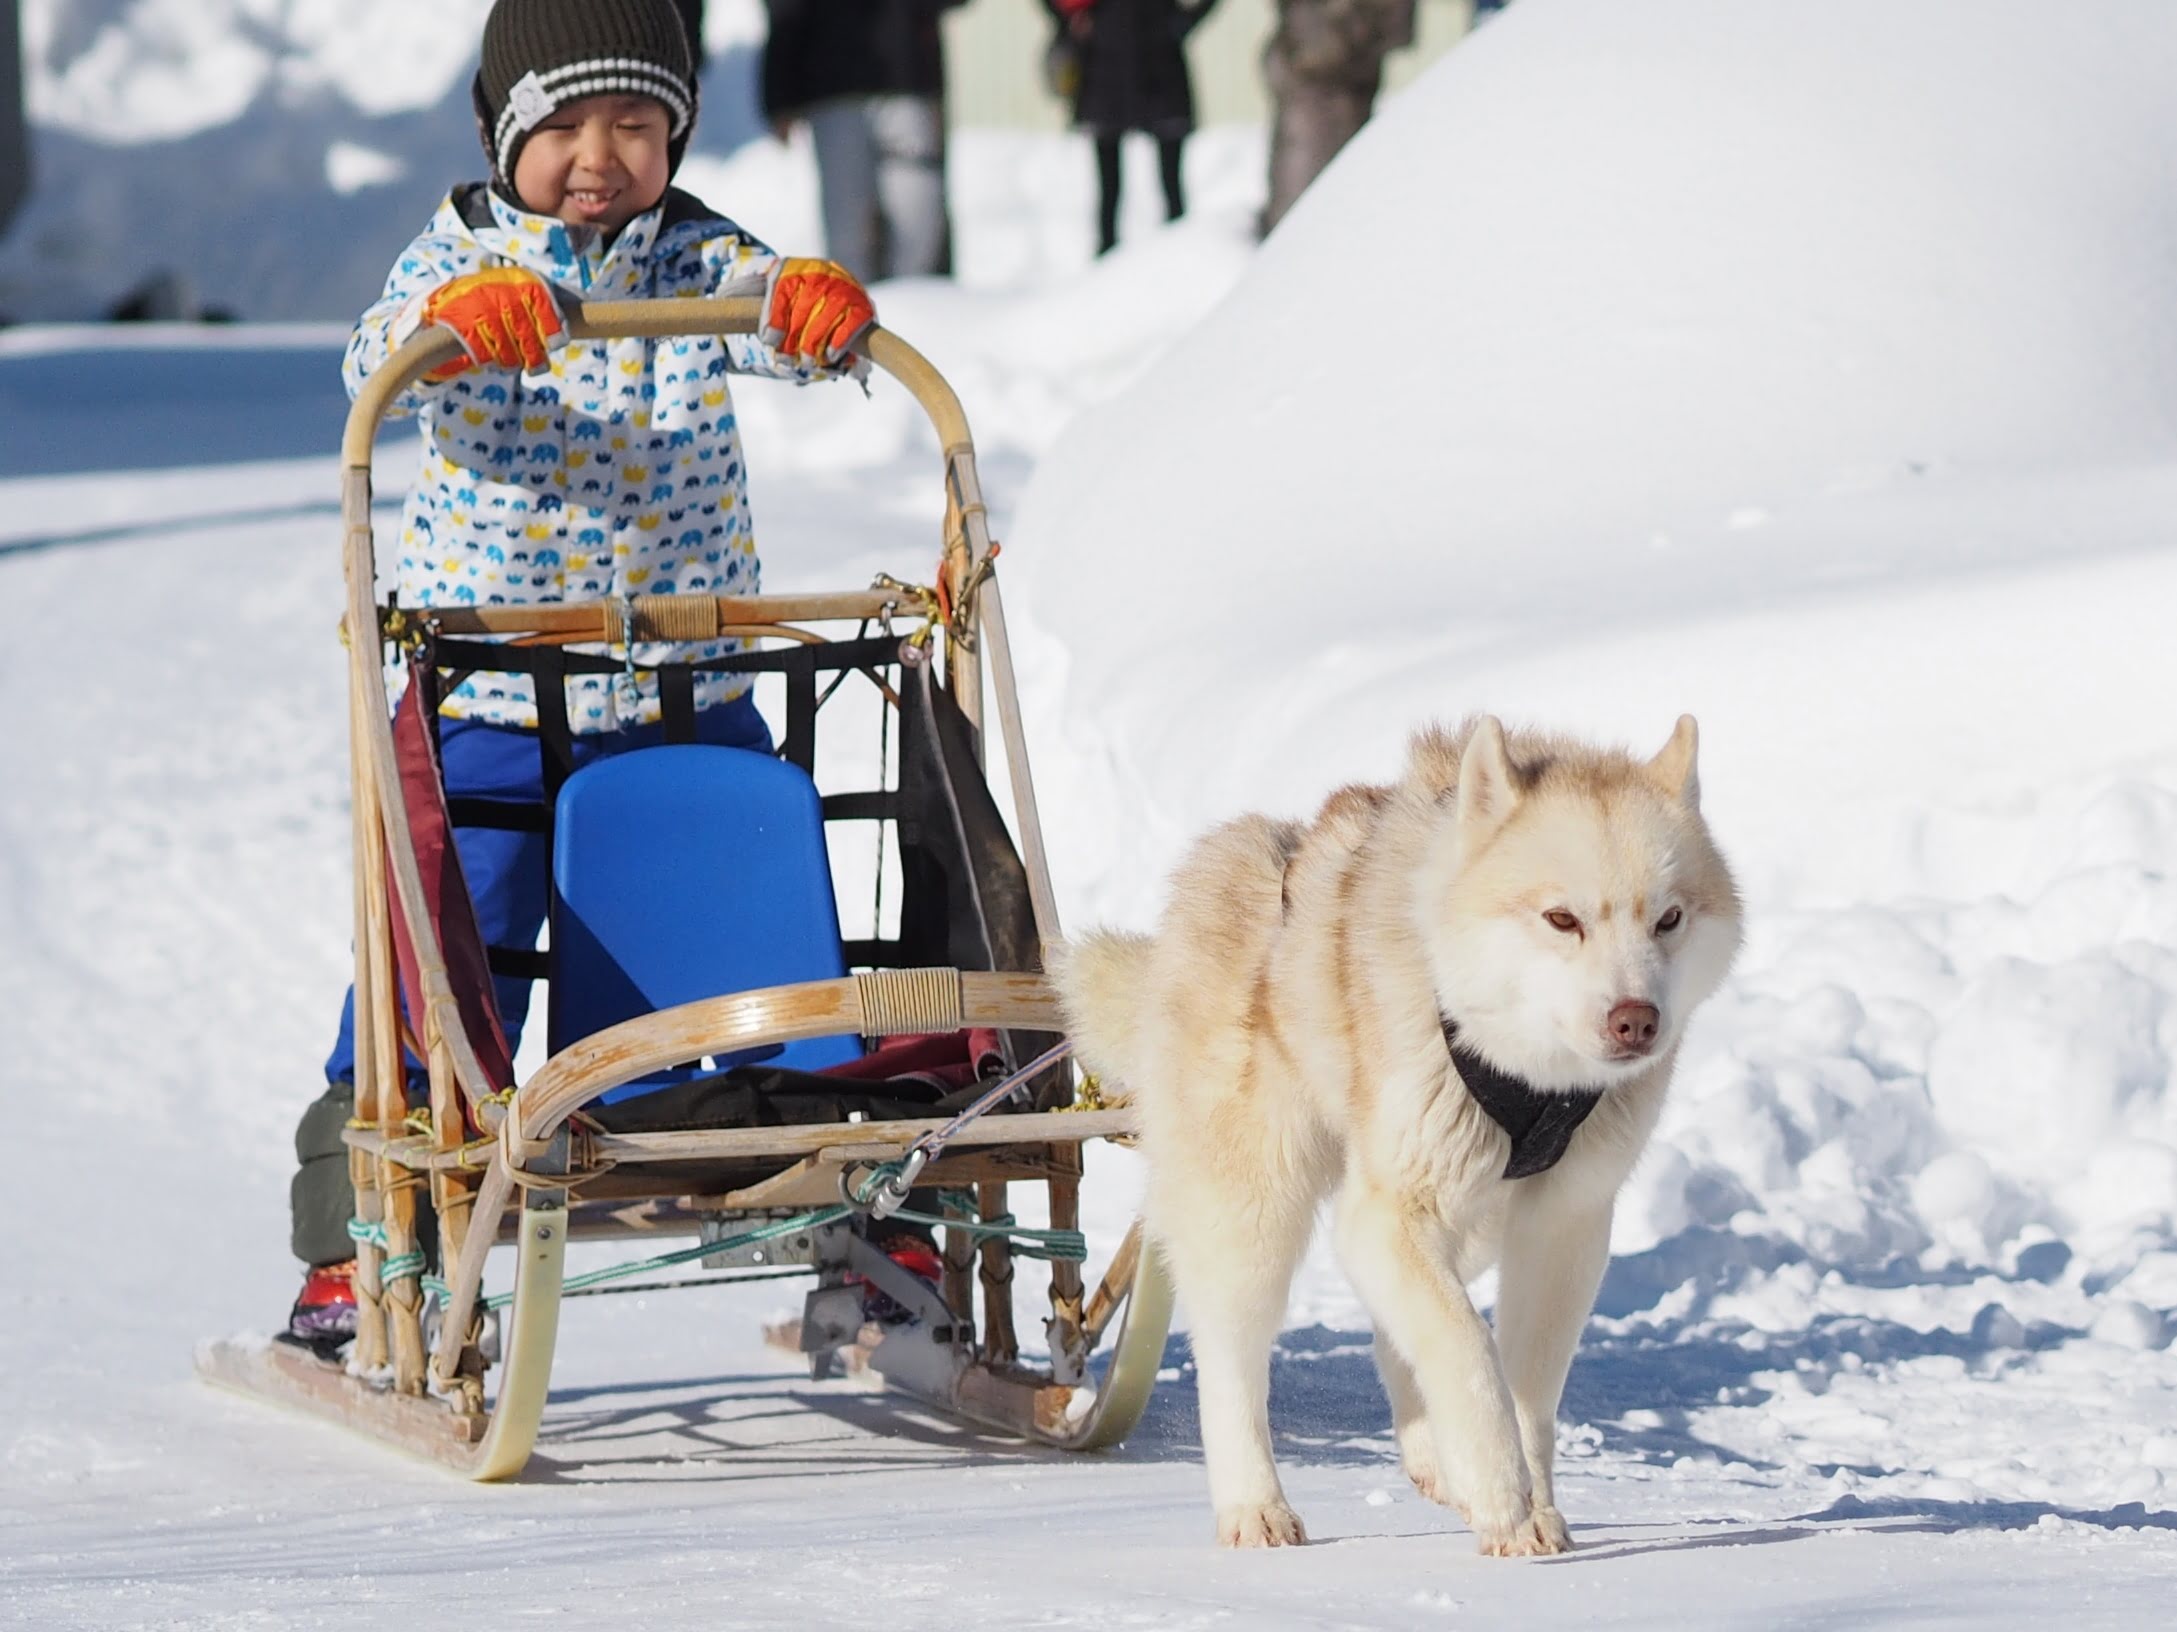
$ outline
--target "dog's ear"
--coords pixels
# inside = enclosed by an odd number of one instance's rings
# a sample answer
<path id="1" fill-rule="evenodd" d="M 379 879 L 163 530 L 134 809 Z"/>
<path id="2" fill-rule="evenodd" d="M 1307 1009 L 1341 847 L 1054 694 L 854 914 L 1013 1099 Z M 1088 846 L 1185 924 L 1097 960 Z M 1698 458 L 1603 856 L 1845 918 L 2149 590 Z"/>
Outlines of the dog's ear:
<path id="1" fill-rule="evenodd" d="M 1474 725 L 1460 758 L 1457 795 L 1458 816 L 1463 831 L 1476 838 L 1501 825 L 1510 815 L 1519 798 L 1519 789 L 1501 724 L 1494 716 L 1484 715 Z"/>
<path id="2" fill-rule="evenodd" d="M 1647 774 L 1660 786 L 1689 809 L 1698 808 L 1699 786 L 1697 767 L 1698 732 L 1694 716 L 1680 715 L 1670 740 L 1646 765 Z"/>

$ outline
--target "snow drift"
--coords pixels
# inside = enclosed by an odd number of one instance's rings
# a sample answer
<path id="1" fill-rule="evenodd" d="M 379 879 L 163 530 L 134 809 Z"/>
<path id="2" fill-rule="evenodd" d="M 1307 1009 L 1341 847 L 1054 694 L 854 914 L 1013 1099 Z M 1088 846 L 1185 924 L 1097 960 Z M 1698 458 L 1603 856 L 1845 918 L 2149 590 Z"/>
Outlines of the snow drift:
<path id="1" fill-rule="evenodd" d="M 1221 310 L 1128 391 L 1078 422 L 1022 510 L 1023 556 L 1054 604 L 1080 606 L 1126 583 L 1129 603 L 1246 625 L 1283 678 L 1325 646 L 1525 640 L 1631 626 L 1797 591 L 2147 540 L 2136 524 L 2081 538 L 1964 507 L 2021 478 L 2163 462 L 2177 423 L 2177 310 L 2166 285 L 2177 256 L 2177 174 L 2168 81 L 2177 17 L 2153 0 L 2109 0 L 2065 10 L 1948 0 L 1753 7 L 1699 0 L 1522 0 L 1431 69 L 1428 83 L 1384 109 L 1290 216 Z M 1106 622 L 1095 641 L 1072 640 L 1081 686 L 1138 724 L 1143 656 L 1170 631 L 1153 615 Z M 1910 528 L 1882 525 L 1874 512 L 1904 501 L 1922 506 Z"/>

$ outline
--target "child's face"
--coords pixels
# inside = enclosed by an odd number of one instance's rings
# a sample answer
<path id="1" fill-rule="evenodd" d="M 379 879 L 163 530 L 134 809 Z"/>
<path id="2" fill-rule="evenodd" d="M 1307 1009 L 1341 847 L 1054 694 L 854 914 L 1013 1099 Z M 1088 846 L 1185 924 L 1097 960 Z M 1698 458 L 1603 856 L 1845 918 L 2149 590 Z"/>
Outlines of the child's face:
<path id="1" fill-rule="evenodd" d="M 528 136 L 517 158 L 512 182 L 522 204 L 536 213 L 553 216 L 566 223 L 597 228 L 609 237 L 664 198 L 670 175 L 670 117 L 663 103 L 640 95 L 605 94 L 578 99 L 559 108 Z"/>

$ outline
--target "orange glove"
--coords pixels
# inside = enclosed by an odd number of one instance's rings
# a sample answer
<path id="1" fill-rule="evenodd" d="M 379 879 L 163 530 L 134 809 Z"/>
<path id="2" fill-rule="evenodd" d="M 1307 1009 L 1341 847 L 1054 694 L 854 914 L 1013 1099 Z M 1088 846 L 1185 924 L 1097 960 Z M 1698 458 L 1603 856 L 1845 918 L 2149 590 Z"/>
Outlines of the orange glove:
<path id="1" fill-rule="evenodd" d="M 875 321 L 874 307 L 866 289 L 842 266 L 820 259 L 784 259 L 771 270 L 766 298 L 766 318 L 758 338 L 784 356 L 819 364 L 836 363 Z"/>
<path id="2" fill-rule="evenodd" d="M 443 382 L 479 365 L 537 370 L 548 366 L 550 350 L 565 339 L 565 325 L 549 286 L 535 274 L 516 267 L 495 267 L 453 279 L 432 292 L 423 307 L 423 321 L 447 328 L 459 338 L 466 356 L 440 366 L 426 377 Z"/>

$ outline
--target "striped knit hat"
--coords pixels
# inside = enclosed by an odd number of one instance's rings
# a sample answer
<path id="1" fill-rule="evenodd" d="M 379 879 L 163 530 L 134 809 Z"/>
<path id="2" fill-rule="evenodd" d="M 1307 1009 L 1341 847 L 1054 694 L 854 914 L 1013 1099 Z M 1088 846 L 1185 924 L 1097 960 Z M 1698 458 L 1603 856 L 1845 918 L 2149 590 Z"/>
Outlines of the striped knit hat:
<path id="1" fill-rule="evenodd" d="M 509 188 L 521 147 L 533 130 L 567 102 L 599 94 L 634 93 L 654 98 L 670 112 L 671 162 L 676 171 L 697 115 L 695 58 L 674 0 L 496 0 L 484 28 L 480 69 L 472 90 L 481 134 L 497 180 Z"/>

